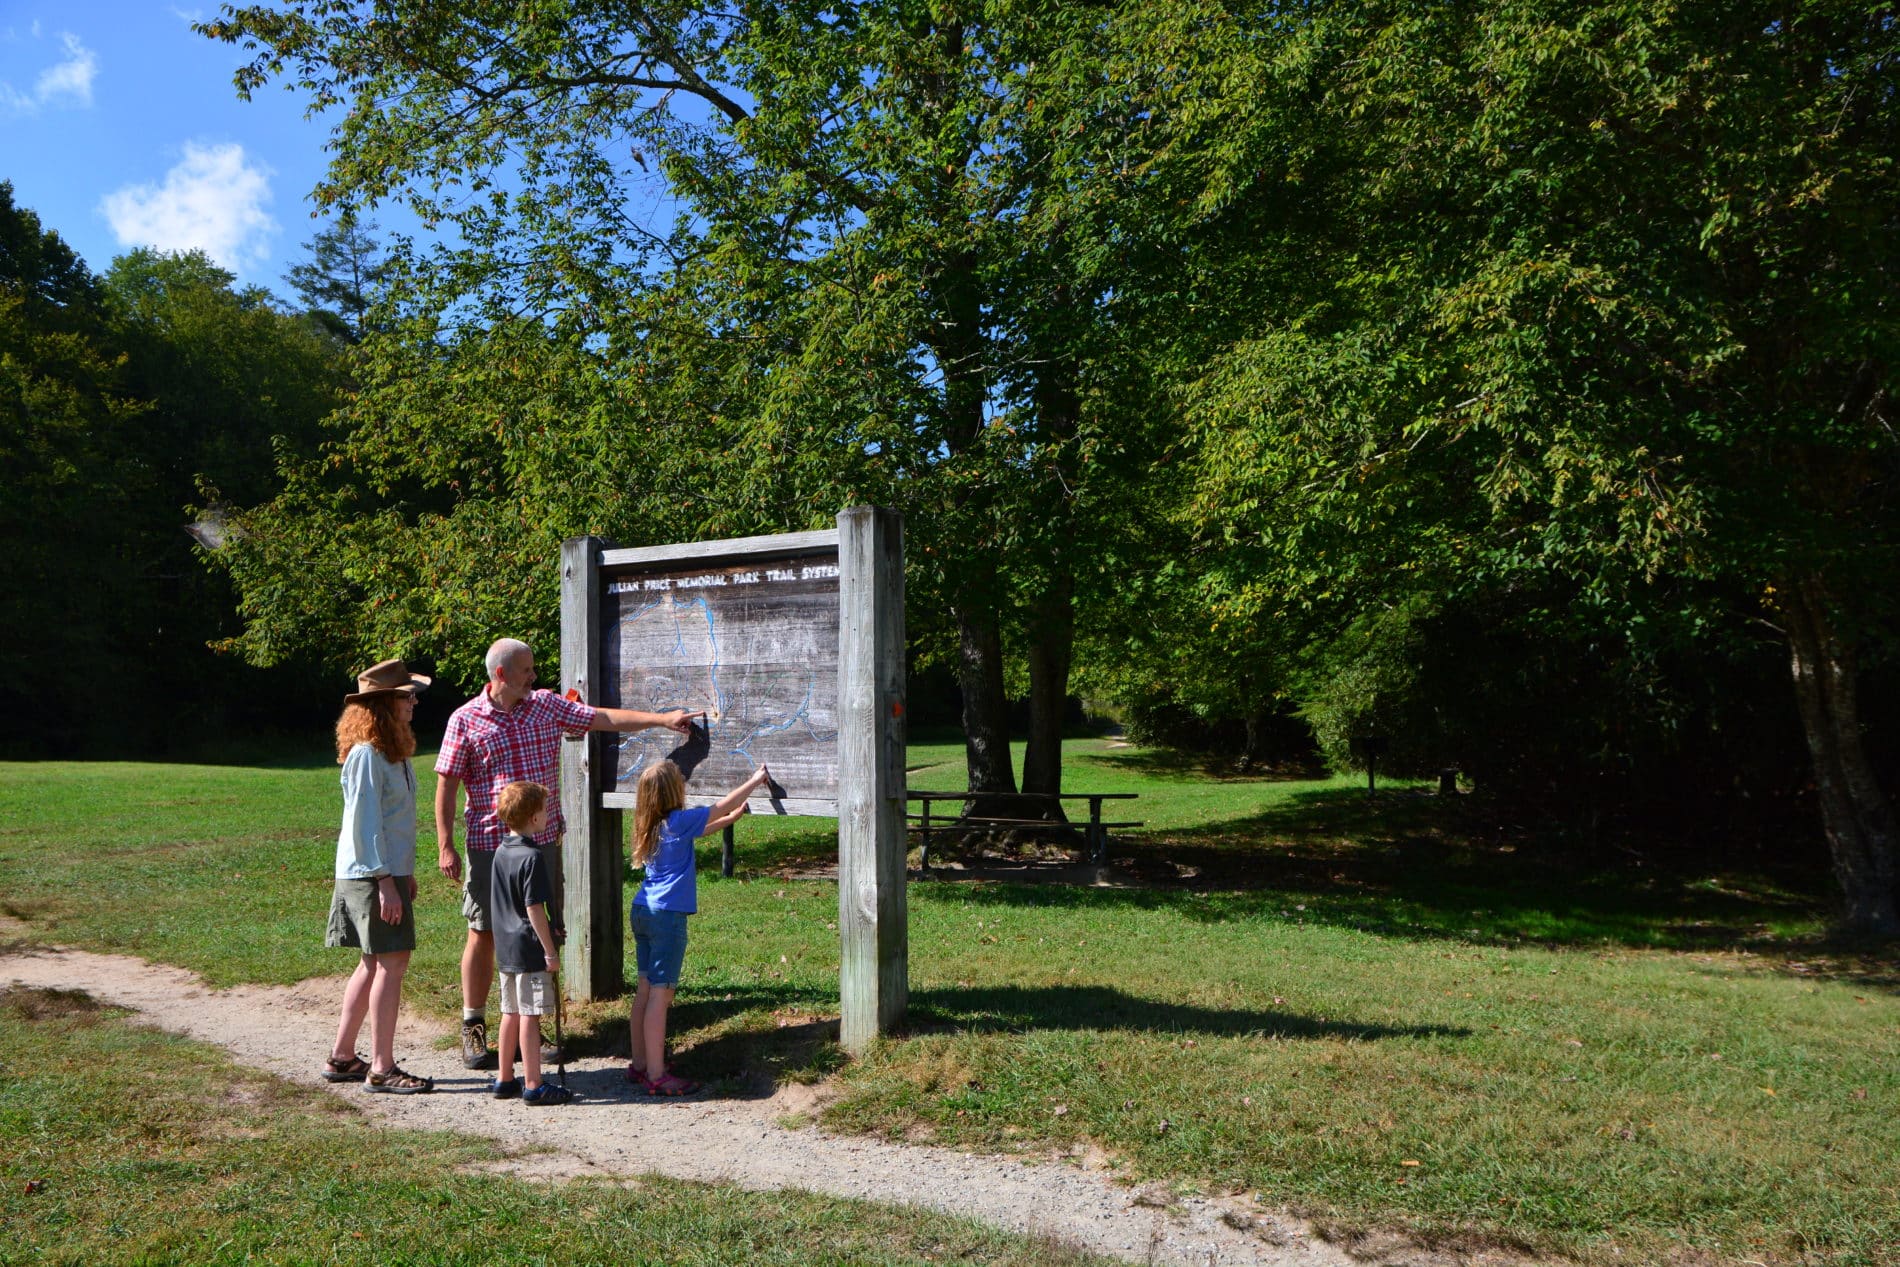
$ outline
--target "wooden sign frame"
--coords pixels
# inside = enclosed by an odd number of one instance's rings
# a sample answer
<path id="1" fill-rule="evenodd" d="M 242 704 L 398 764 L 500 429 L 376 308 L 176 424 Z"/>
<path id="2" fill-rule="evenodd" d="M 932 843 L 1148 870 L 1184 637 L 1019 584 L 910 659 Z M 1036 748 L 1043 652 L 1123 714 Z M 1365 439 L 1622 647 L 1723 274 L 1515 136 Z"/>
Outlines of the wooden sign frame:
<path id="1" fill-rule="evenodd" d="M 838 757 L 837 801 L 784 803 L 783 812 L 837 814 L 839 829 L 839 899 L 841 1042 L 854 1052 L 901 1021 L 907 1006 L 907 930 L 904 750 L 906 727 L 903 534 L 901 516 L 887 508 L 855 507 L 839 513 L 836 529 L 622 550 L 597 537 L 572 538 L 562 545 L 562 687 L 592 701 L 605 700 L 603 618 L 607 583 L 633 574 L 784 559 L 836 550 L 839 570 Z M 598 732 L 562 746 L 561 799 L 568 826 L 563 848 L 569 940 L 562 953 L 565 987 L 576 998 L 611 998 L 622 992 L 625 943 L 623 928 L 624 814 L 634 803 L 630 792 L 604 790 L 611 781 L 614 736 Z"/>
<path id="2" fill-rule="evenodd" d="M 774 750 L 791 761 L 774 761 L 772 790 L 753 794 L 753 813 L 836 817 L 837 694 L 839 595 L 838 532 L 825 531 L 652 548 L 602 551 L 599 567 L 603 592 L 600 693 L 592 701 L 606 706 L 660 711 L 675 707 L 719 707 L 735 672 L 742 680 L 761 666 L 728 660 L 722 632 L 736 607 L 755 628 L 770 620 L 766 613 L 778 609 L 777 636 L 768 638 L 774 654 L 764 673 L 782 687 L 808 675 L 808 694 L 797 721 L 770 726 L 742 737 L 720 721 L 717 711 L 697 734 L 709 740 L 717 733 L 716 750 L 736 741 L 742 746 L 718 754 L 659 731 L 644 732 L 631 741 L 644 748 L 656 740 L 669 749 L 688 777 L 687 805 L 709 805 L 752 772 L 755 762 Z M 675 670 L 702 679 L 688 684 L 666 669 L 688 655 L 684 642 L 672 654 L 656 654 L 648 684 L 661 693 L 635 700 L 616 688 L 614 661 L 628 649 L 616 643 L 615 613 L 632 622 L 657 611 L 659 642 L 670 642 L 704 623 L 705 645 L 695 645 L 711 663 Z M 629 810 L 636 804 L 634 790 L 610 765 L 601 767 L 602 805 Z M 799 734 L 830 750 L 815 785 Z M 808 660 L 790 660 L 781 638 L 802 639 Z M 696 764 L 727 767 L 710 781 L 695 772 Z"/>

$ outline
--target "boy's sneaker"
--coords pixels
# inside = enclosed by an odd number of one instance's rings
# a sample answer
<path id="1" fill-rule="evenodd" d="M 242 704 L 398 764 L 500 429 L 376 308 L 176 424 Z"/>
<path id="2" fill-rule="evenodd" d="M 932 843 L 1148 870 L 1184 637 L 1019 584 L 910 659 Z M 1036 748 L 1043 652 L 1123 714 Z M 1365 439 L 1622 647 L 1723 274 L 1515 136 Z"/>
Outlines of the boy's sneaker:
<path id="1" fill-rule="evenodd" d="M 491 1079 L 490 1090 L 494 1098 L 499 1099 L 521 1098 L 523 1090 L 523 1083 L 519 1077 L 506 1080 Z"/>
<path id="2" fill-rule="evenodd" d="M 573 1094 L 566 1088 L 553 1083 L 543 1083 L 540 1087 L 524 1091 L 521 1096 L 524 1104 L 535 1107 L 566 1104 L 573 1100 Z"/>
<path id="3" fill-rule="evenodd" d="M 464 1020 L 461 1030 L 461 1050 L 464 1067 L 473 1070 L 493 1067 L 495 1056 L 487 1047 L 485 1020 Z"/>

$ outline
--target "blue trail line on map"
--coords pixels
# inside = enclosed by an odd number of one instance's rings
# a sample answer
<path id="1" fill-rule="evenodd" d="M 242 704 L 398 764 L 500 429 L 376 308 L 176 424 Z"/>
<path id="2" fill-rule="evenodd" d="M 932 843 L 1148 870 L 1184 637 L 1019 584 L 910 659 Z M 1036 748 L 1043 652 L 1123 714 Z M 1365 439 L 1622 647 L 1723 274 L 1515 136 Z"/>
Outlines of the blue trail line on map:
<path id="1" fill-rule="evenodd" d="M 674 655 L 683 661 L 687 656 L 682 622 L 676 613 L 681 606 L 697 607 L 707 623 L 707 634 L 711 650 L 711 662 L 707 666 L 712 708 L 723 716 L 727 709 L 728 702 L 719 685 L 720 660 L 717 627 L 710 605 L 702 596 L 683 603 L 674 596 L 653 600 L 622 616 L 620 623 L 623 630 L 648 613 L 664 606 L 670 608 L 674 616 Z M 693 701 L 664 701 L 650 695 L 648 702 L 653 711 L 664 711 L 672 707 L 689 707 Z M 622 737 L 616 747 L 642 749 L 648 741 L 630 734 Z M 710 741 L 713 718 L 702 717 Z M 645 767 L 644 756 L 640 764 Z"/>
<path id="2" fill-rule="evenodd" d="M 792 729 L 801 720 L 805 720 L 807 730 L 815 741 L 824 742 L 837 738 L 835 730 L 830 735 L 822 734 L 810 722 L 810 708 L 816 679 L 807 682 L 805 697 L 794 711 L 781 723 L 758 726 L 744 736 L 739 743 L 729 750 L 732 754 L 744 756 L 748 762 L 757 763 L 749 750 L 749 745 L 758 738 Z"/>
<path id="3" fill-rule="evenodd" d="M 687 609 L 696 608 L 705 622 L 710 662 L 704 665 L 680 665 L 687 669 L 705 668 L 710 698 L 663 699 L 649 687 L 648 707 L 656 711 L 697 706 L 720 714 L 717 722 L 710 714 L 703 719 L 708 747 L 713 747 L 714 728 L 751 722 L 735 716 L 733 699 L 722 685 L 723 659 L 718 620 L 712 606 L 703 595 L 683 600 L 676 595 L 655 596 L 619 618 L 623 649 L 631 627 L 663 607 L 673 623 L 671 648 L 652 648 L 645 654 L 657 660 L 687 661 L 693 654 L 684 641 Z M 782 719 L 752 725 L 735 744 L 715 746 L 755 767 L 759 763 L 751 748 L 760 740 L 803 727 L 814 743 L 832 743 L 837 739 L 837 728 L 822 732 L 813 722 L 813 704 L 818 677 L 814 673 L 806 677 L 803 699 Z M 643 733 L 620 736 L 617 747 L 636 763 L 630 773 L 643 769 L 654 754 L 649 745 L 663 738 Z M 628 666 L 622 666 L 666 671 L 662 663 Z M 664 631 L 659 631 L 663 647 Z"/>

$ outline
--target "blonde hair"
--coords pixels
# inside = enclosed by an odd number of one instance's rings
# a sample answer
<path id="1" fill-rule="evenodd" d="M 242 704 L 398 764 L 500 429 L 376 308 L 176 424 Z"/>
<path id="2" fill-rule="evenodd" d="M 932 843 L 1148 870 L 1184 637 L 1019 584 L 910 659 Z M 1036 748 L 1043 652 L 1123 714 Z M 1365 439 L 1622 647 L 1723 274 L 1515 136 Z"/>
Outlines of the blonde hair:
<path id="1" fill-rule="evenodd" d="M 369 743 L 388 761 L 397 762 L 409 759 L 416 751 L 416 740 L 410 723 L 398 716 L 395 708 L 396 696 L 391 695 L 345 704 L 336 725 L 337 762 L 342 765 L 352 748 L 361 743 Z"/>
<path id="2" fill-rule="evenodd" d="M 501 822 L 517 834 L 525 834 L 525 827 L 546 807 L 548 792 L 543 786 L 530 781 L 516 781 L 506 785 L 497 798 L 496 813 Z"/>
<path id="3" fill-rule="evenodd" d="M 632 864 L 643 867 L 657 851 L 659 831 L 668 814 L 685 806 L 685 781 L 677 765 L 669 760 L 662 760 L 643 770 L 637 783 L 632 846 Z"/>

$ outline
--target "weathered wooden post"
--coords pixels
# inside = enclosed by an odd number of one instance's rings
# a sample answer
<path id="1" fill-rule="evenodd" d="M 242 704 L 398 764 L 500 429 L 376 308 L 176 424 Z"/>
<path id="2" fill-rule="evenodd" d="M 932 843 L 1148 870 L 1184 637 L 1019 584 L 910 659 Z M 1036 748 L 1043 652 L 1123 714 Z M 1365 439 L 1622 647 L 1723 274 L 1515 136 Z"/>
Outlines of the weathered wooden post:
<path id="1" fill-rule="evenodd" d="M 904 629 L 904 562 L 901 515 L 886 509 L 855 506 L 838 515 L 839 601 L 839 720 L 838 779 L 841 1041 L 846 1050 L 859 1051 L 901 1021 L 907 1006 L 907 928 L 904 763 L 906 692 Z"/>
<path id="2" fill-rule="evenodd" d="M 672 760 L 686 777 L 686 804 L 709 805 L 763 762 L 774 779 L 751 800 L 755 811 L 779 815 L 837 815 L 839 828 L 841 1038 L 854 1051 L 900 1022 L 907 1005 L 906 835 L 904 814 L 905 662 L 902 521 L 894 511 L 860 507 L 839 514 L 836 529 L 623 549 L 590 537 L 565 542 L 562 559 L 562 685 L 598 706 L 697 712 L 700 721 L 687 738 L 655 729 L 564 744 L 562 771 L 568 941 L 563 960 L 567 991 L 576 998 L 602 998 L 620 992 L 624 943 L 621 921 L 622 811 L 635 807 L 637 774 L 651 762 Z M 733 874 L 733 831 L 726 829 L 721 873 Z"/>
<path id="3" fill-rule="evenodd" d="M 601 804 L 602 773 L 611 778 L 610 735 L 598 732 L 561 745 L 560 806 L 566 823 L 562 854 L 568 939 L 562 951 L 562 985 L 567 996 L 576 999 L 612 998 L 622 993 L 624 942 L 619 906 L 623 865 L 622 813 Z M 577 691 L 581 699 L 597 704 L 606 698 L 598 633 L 601 612 L 600 559 L 609 542 L 592 536 L 567 539 L 562 547 L 561 647 L 562 689 Z"/>

